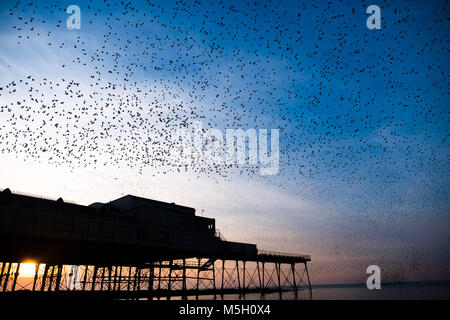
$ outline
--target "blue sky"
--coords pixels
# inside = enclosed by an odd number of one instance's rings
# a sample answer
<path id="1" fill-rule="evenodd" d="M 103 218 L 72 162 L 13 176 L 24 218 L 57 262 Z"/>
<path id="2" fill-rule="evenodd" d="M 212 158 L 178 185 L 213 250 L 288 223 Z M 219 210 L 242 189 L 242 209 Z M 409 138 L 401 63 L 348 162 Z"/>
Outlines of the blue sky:
<path id="1" fill-rule="evenodd" d="M 230 239 L 253 242 L 264 248 L 310 253 L 313 257 L 312 272 L 318 282 L 363 282 L 367 265 L 379 264 L 389 280 L 449 279 L 448 132 L 448 9 L 443 1 L 333 2 L 290 1 L 254 2 L 233 1 L 194 3 L 159 1 L 137 1 L 127 5 L 117 2 L 62 1 L 58 2 L 10 3 L 2 0 L 0 8 L 0 88 L 1 178 L 5 185 L 16 190 L 72 199 L 83 204 L 108 200 L 130 193 L 193 206 L 218 220 L 217 224 Z M 260 177 L 252 167 L 214 168 L 200 164 L 179 171 L 165 156 L 172 146 L 166 142 L 174 128 L 202 119 L 205 128 L 280 128 L 280 169 L 277 175 Z M 67 30 L 65 7 L 76 3 L 81 9 L 81 30 Z M 381 6 L 382 30 L 368 30 L 366 8 L 372 4 Z"/>

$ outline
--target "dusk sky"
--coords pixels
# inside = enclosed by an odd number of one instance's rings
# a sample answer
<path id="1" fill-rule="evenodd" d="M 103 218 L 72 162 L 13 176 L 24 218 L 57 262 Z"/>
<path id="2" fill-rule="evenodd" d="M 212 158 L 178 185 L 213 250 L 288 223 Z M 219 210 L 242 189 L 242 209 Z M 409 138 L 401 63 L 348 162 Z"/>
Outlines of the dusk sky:
<path id="1" fill-rule="evenodd" d="M 250 1 L 135 1 L 131 2 L 111 1 L 0 1 L 0 187 L 55 198 L 61 197 L 83 205 L 108 201 L 129 194 L 195 207 L 198 215 L 212 217 L 227 240 L 256 243 L 260 249 L 311 255 L 311 280 L 314 284 L 365 282 L 367 265 L 380 265 L 383 281 L 450 280 L 449 135 L 449 8 L 445 1 Z M 173 137 L 178 128 L 191 128 L 194 121 L 201 121 L 204 129 L 279 130 L 279 170 L 274 175 L 260 176 L 257 164 L 210 164 L 200 161 L 181 166 L 170 154 L 178 146 Z M 68 5 L 78 5 L 81 10 L 81 29 L 67 29 Z M 381 29 L 367 29 L 368 5 L 381 7 Z"/>

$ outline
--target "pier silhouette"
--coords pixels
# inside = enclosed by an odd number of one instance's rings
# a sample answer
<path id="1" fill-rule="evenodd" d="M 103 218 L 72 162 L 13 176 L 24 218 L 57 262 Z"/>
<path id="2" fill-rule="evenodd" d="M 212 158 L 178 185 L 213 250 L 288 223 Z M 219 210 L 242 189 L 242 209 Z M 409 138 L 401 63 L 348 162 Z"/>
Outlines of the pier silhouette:
<path id="1" fill-rule="evenodd" d="M 49 296 L 112 299 L 155 299 L 207 295 L 215 298 L 219 295 L 233 294 L 262 293 L 293 291 L 297 297 L 298 290 L 307 290 L 311 295 L 311 285 L 307 263 L 312 260 L 309 255 L 291 254 L 259 250 L 255 244 L 228 241 L 215 226 L 215 219 L 196 216 L 194 208 L 128 195 L 106 203 L 94 203 L 86 207 L 60 199 L 56 200 L 14 192 L 6 188 L 0 194 L 0 296 Z M 20 282 L 23 263 L 33 263 L 34 269 L 27 283 Z"/>

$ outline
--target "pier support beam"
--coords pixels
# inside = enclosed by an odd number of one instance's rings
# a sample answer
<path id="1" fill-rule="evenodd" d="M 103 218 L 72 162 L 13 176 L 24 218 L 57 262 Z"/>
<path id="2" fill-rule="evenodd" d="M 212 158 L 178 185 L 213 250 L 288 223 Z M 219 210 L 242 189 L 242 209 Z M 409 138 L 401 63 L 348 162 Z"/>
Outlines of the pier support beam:
<path id="1" fill-rule="evenodd" d="M 305 262 L 304 264 L 306 273 L 307 275 L 309 290 L 310 294 L 310 298 L 312 298 L 312 290 L 311 283 L 308 270 L 307 263 Z"/>
<path id="2" fill-rule="evenodd" d="M 240 292 L 241 289 L 240 277 L 239 266 L 239 262 L 240 261 L 236 260 L 236 268 L 237 274 L 238 286 Z"/>
<path id="3" fill-rule="evenodd" d="M 33 283 L 32 291 L 35 291 L 36 286 L 39 272 L 40 263 L 36 263 L 35 266 L 35 271 Z"/>
<path id="4" fill-rule="evenodd" d="M 135 299 L 142 297 L 151 299 L 164 297 L 168 299 L 175 296 L 185 299 L 207 294 L 215 299 L 217 295 L 234 294 L 244 296 L 249 293 L 261 293 L 261 300 L 268 293 L 280 293 L 293 290 L 296 298 L 299 290 L 308 289 L 312 298 L 312 289 L 307 262 L 286 261 L 285 257 L 272 260 L 269 255 L 259 260 L 246 260 L 232 259 L 227 266 L 227 260 L 214 257 L 179 258 L 165 261 L 142 263 L 126 266 L 128 272 L 124 270 L 122 265 L 85 265 L 83 274 L 82 286 L 78 286 L 73 294 L 82 296 L 84 291 L 87 297 L 94 290 L 97 297 L 113 298 L 116 291 L 118 298 Z M 63 271 L 69 266 L 54 262 L 50 264 L 44 263 L 44 272 L 39 275 L 40 263 L 35 264 L 34 278 L 22 288 L 29 292 L 48 291 L 55 295 L 65 287 Z M 19 284 L 23 285 L 19 278 L 20 263 L 13 263 L 3 262 L 0 267 L 0 288 L 1 292 L 17 290 Z M 217 260 L 223 260 L 217 264 Z"/>
<path id="5" fill-rule="evenodd" d="M 86 264 L 85 268 L 82 288 L 83 292 L 86 288 L 86 283 L 89 270 L 88 264 L 87 266 Z"/>
<path id="6" fill-rule="evenodd" d="M 63 264 L 62 266 L 61 264 L 57 266 L 57 270 L 55 284 L 55 291 L 59 291 L 60 290 L 60 286 L 61 280 Z"/>
<path id="7" fill-rule="evenodd" d="M 4 281 L 3 292 L 5 292 L 7 288 L 9 278 L 11 270 L 11 267 L 12 263 L 8 263 L 8 267 L 7 271 L 5 275 Z"/>
<path id="8" fill-rule="evenodd" d="M 154 264 L 152 263 L 149 270 L 148 288 L 149 291 L 153 291 L 154 275 Z"/>
<path id="9" fill-rule="evenodd" d="M 91 291 L 95 291 L 96 278 L 97 278 L 98 267 L 96 266 L 94 266 L 93 274 L 92 283 Z"/>
<path id="10" fill-rule="evenodd" d="M 1 287 L 4 274 L 6 265 L 8 263 L 4 262 L 3 261 L 1 270 L 0 275 L 0 287 Z"/>
<path id="11" fill-rule="evenodd" d="M 45 289 L 45 285 L 47 276 L 49 269 L 49 265 L 47 264 L 45 264 L 45 267 L 43 275 L 41 287 L 41 291 L 44 291 Z"/>
<path id="12" fill-rule="evenodd" d="M 49 280 L 49 284 L 48 291 L 52 291 L 53 281 L 54 277 L 54 273 L 55 265 L 51 265 L 51 270 Z"/>
<path id="13" fill-rule="evenodd" d="M 293 288 L 295 299 L 297 299 L 298 289 L 296 282 L 295 264 L 296 263 L 293 263 L 292 262 L 291 267 L 293 282 Z"/>
<path id="14" fill-rule="evenodd" d="M 21 263 L 17 263 L 16 268 L 14 275 L 11 291 L 15 291 L 16 283 L 17 283 L 17 279 L 19 275 L 19 272 Z"/>

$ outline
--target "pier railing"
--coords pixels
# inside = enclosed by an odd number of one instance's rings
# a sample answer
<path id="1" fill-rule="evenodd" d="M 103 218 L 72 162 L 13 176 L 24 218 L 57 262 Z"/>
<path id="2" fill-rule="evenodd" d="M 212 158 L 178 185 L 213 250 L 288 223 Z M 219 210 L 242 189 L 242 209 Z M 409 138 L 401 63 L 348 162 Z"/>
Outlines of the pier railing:
<path id="1" fill-rule="evenodd" d="M 258 255 L 264 255 L 276 257 L 295 257 L 302 258 L 306 260 L 311 260 L 311 256 L 309 255 L 298 254 L 288 253 L 277 252 L 273 251 L 263 250 L 258 250 Z"/>

